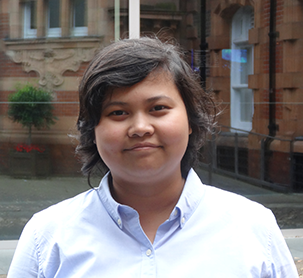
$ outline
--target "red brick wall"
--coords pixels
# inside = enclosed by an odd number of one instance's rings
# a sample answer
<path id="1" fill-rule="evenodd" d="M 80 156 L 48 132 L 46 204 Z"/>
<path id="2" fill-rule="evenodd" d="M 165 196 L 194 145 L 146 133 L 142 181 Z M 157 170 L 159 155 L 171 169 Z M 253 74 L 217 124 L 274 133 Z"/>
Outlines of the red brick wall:
<path id="1" fill-rule="evenodd" d="M 260 55 L 262 63 L 261 70 L 260 74 L 268 74 L 269 72 L 269 44 L 267 43 L 265 43 L 260 45 Z"/>
<path id="2" fill-rule="evenodd" d="M 81 175 L 81 165 L 78 159 L 75 154 L 75 146 L 69 145 L 63 145 L 58 144 L 54 145 L 50 145 L 51 158 L 52 164 L 51 162 L 52 167 L 51 172 L 52 170 L 52 175 L 57 176 L 68 176 Z"/>
<path id="3" fill-rule="evenodd" d="M 0 13 L 0 38 L 4 38 L 9 36 L 9 15 L 6 13 Z"/>
<path id="4" fill-rule="evenodd" d="M 81 176 L 81 165 L 78 159 L 75 155 L 75 146 L 71 145 L 55 144 L 57 145 L 49 145 L 44 147 L 48 148 L 50 152 L 51 166 L 51 171 L 50 176 Z M 0 174 L 4 174 L 8 175 L 10 174 L 9 163 L 9 152 L 14 150 L 14 145 L 10 143 L 0 143 Z"/>
<path id="5" fill-rule="evenodd" d="M 261 8 L 262 6 L 261 10 L 262 12 L 261 19 L 261 27 L 269 27 L 270 10 L 270 0 L 266 0 L 264 1 L 260 1 L 261 3 Z"/>
<path id="6" fill-rule="evenodd" d="M 7 102 L 7 98 L 10 93 L 12 93 L 12 91 L 0 91 L 0 111 L 0 115 L 5 115 L 7 112 L 8 108 L 8 104 L 1 103 L 2 102 Z"/>
<path id="7" fill-rule="evenodd" d="M 36 72 L 32 71 L 31 71 L 27 73 L 24 71 L 23 70 L 22 65 L 20 62 L 19 64 L 12 62 L 3 52 L 1 53 L 0 54 L 0 63 L 1 65 L 0 78 L 7 77 L 37 77 L 38 75 Z"/>
<path id="8" fill-rule="evenodd" d="M 78 92 L 76 91 L 57 91 L 56 94 L 57 98 L 56 102 L 62 102 L 62 104 L 58 103 L 54 103 L 54 115 L 58 117 L 63 116 L 77 116 L 79 111 L 78 96 Z"/>
<path id="9" fill-rule="evenodd" d="M 248 151 L 248 175 L 253 178 L 259 179 L 260 177 L 260 150 L 256 150 L 250 149 Z"/>
<path id="10" fill-rule="evenodd" d="M 265 165 L 269 165 L 267 169 L 266 168 L 264 174 L 266 180 L 274 183 L 286 185 L 290 186 L 290 173 L 289 171 L 290 167 L 290 163 L 289 154 L 282 152 L 273 151 L 268 155 L 269 162 L 264 161 Z M 260 150 L 253 150 L 249 149 L 249 176 L 260 180 L 260 158 L 261 153 Z"/>
<path id="11" fill-rule="evenodd" d="M 269 169 L 268 167 L 267 177 L 269 177 L 270 181 L 281 184 L 286 185 L 290 185 L 290 160 L 289 153 L 288 153 L 273 151 L 270 157 L 270 161 L 268 164 Z"/>
<path id="12" fill-rule="evenodd" d="M 286 0 L 276 0 L 276 24 L 278 25 L 283 23 L 284 7 L 284 1 Z"/>

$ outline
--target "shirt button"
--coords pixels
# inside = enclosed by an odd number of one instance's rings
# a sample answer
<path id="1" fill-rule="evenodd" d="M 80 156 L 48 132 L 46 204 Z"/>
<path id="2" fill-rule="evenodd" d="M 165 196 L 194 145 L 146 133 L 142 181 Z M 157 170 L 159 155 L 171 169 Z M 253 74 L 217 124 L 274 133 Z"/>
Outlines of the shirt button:
<path id="1" fill-rule="evenodd" d="M 185 218 L 184 217 L 181 219 L 181 223 L 184 224 L 185 222 Z"/>
<path id="2" fill-rule="evenodd" d="M 178 212 L 177 208 L 174 213 L 175 216 L 177 216 Z"/>
<path id="3" fill-rule="evenodd" d="M 117 222 L 118 225 L 122 225 L 120 224 L 122 223 L 120 219 L 118 219 Z"/>
<path id="4" fill-rule="evenodd" d="M 149 256 L 150 256 L 152 252 L 149 248 L 146 252 L 146 255 Z"/>

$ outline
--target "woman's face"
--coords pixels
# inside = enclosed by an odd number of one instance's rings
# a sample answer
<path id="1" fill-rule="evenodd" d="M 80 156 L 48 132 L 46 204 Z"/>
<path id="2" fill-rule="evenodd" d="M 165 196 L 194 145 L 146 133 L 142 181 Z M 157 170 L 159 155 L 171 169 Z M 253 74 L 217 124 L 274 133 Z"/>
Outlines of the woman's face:
<path id="1" fill-rule="evenodd" d="M 118 88 L 114 89 L 112 94 L 105 101 L 102 108 L 101 118 L 99 123 L 95 128 L 95 135 L 97 148 L 100 155 L 104 162 L 109 168 L 114 179 L 118 178 L 129 182 L 141 179 L 154 179 L 176 174 L 181 176 L 181 171 L 180 162 L 186 150 L 191 129 L 188 123 L 188 119 L 184 103 L 175 85 L 166 73 L 161 72 L 160 74 L 152 74 L 142 81 L 130 87 Z"/>

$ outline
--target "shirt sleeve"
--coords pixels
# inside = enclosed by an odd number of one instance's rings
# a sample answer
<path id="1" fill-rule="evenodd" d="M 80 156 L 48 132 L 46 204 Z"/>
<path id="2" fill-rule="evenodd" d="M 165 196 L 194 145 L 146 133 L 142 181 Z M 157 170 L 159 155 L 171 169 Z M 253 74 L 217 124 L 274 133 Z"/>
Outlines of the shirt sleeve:
<path id="1" fill-rule="evenodd" d="M 25 278 L 23 277 L 30 278 L 41 278 L 45 276 L 39 274 L 39 256 L 36 243 L 35 236 L 35 222 L 33 217 L 26 225 L 22 233 L 20 238 L 11 264 L 9 270 L 7 278 Z"/>
<path id="2" fill-rule="evenodd" d="M 283 236 L 277 224 L 274 216 L 272 214 L 272 220 L 271 231 L 269 241 L 269 245 L 270 267 L 271 277 L 276 278 L 299 278 L 297 270 L 294 261 L 290 252 Z"/>

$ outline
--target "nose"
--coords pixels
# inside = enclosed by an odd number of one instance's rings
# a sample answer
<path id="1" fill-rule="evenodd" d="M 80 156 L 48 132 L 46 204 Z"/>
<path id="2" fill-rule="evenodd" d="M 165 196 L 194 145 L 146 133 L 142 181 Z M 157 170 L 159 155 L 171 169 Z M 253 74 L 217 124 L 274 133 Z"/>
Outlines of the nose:
<path id="1" fill-rule="evenodd" d="M 131 119 L 130 128 L 129 126 L 128 132 L 128 136 L 131 137 L 142 137 L 148 135 L 152 135 L 154 132 L 154 128 L 150 121 L 149 117 L 147 115 L 143 115 L 143 113 L 141 113 L 134 115 Z"/>

